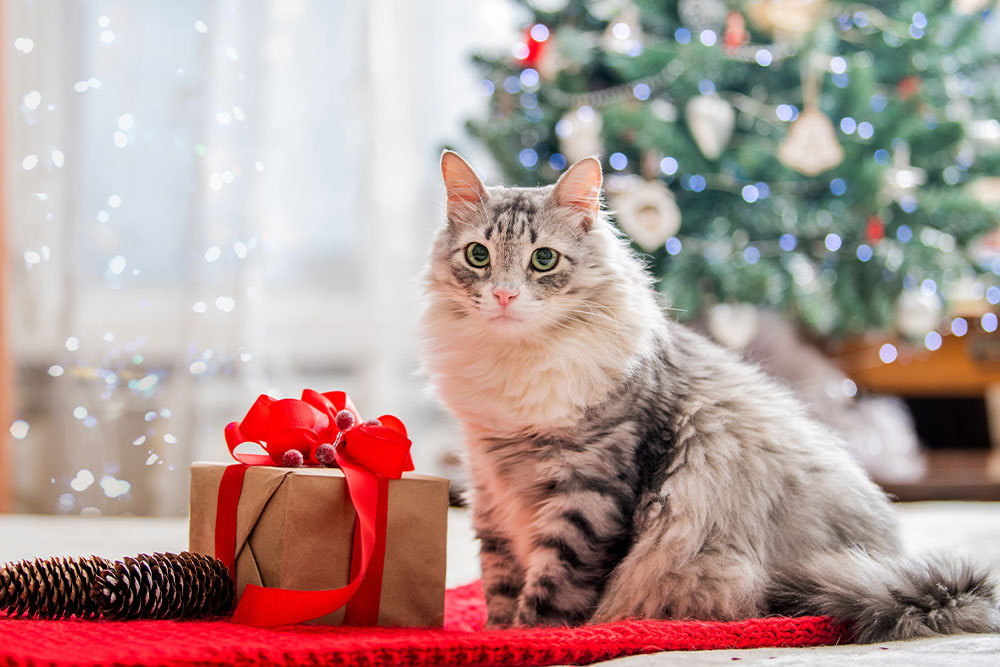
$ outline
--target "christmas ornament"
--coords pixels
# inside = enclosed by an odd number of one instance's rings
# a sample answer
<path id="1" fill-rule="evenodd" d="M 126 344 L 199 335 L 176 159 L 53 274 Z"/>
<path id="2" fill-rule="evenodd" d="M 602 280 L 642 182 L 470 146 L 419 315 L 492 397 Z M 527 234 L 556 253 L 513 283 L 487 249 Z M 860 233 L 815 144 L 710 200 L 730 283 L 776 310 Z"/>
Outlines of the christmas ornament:
<path id="1" fill-rule="evenodd" d="M 989 2 L 989 0 L 952 0 L 951 6 L 954 13 L 960 15 L 971 15 L 981 12 Z"/>
<path id="2" fill-rule="evenodd" d="M 908 75 L 899 80 L 896 86 L 897 92 L 901 99 L 907 101 L 921 89 L 921 80 L 919 77 L 912 75 Z"/>
<path id="3" fill-rule="evenodd" d="M 812 31 L 820 20 L 825 10 L 825 0 L 749 0 L 745 6 L 746 15 L 757 27 L 769 32 L 777 38 L 802 36 Z"/>
<path id="4" fill-rule="evenodd" d="M 806 108 L 793 123 L 783 141 L 779 144 L 777 156 L 783 164 L 807 176 L 814 176 L 838 165 L 843 160 L 844 152 L 836 137 L 836 132 L 830 119 L 817 108 Z"/>
<path id="5" fill-rule="evenodd" d="M 38 559 L 7 564 L 0 572 L 0 606 L 8 615 L 55 619 L 74 616 L 83 619 L 102 617 L 112 619 L 141 618 L 189 618 L 227 613 L 232 605 L 235 592 L 233 582 L 225 566 L 215 558 L 188 552 L 144 555 L 117 562 L 98 557 Z"/>
<path id="6" fill-rule="evenodd" d="M 602 120 L 599 112 L 588 106 L 583 106 L 566 114 L 557 126 L 557 132 L 560 137 L 560 149 L 570 164 L 587 157 L 603 153 L 604 147 L 601 137 Z"/>
<path id="7" fill-rule="evenodd" d="M 726 24 L 723 40 L 724 47 L 730 52 L 741 46 L 745 45 L 749 42 L 750 36 L 746 28 L 746 22 L 742 14 L 737 11 L 730 11 L 726 16 L 725 24 Z"/>
<path id="8" fill-rule="evenodd" d="M 723 0 L 679 0 L 677 6 L 678 16 L 683 24 L 695 32 L 700 32 L 707 29 L 714 30 L 718 32 L 726 21 L 727 13 L 727 8 Z"/>
<path id="9" fill-rule="evenodd" d="M 676 235 L 680 228 L 681 220 L 681 212 L 670 190 L 662 183 L 656 180 L 645 180 L 636 176 L 609 179 L 606 189 L 610 205 L 615 212 L 615 218 L 618 224 L 640 247 L 649 252 L 659 249 L 670 238 Z"/>
<path id="10" fill-rule="evenodd" d="M 904 141 L 898 140 L 893 143 L 893 166 L 885 171 L 883 177 L 884 186 L 882 194 L 887 199 L 899 202 L 913 194 L 917 187 L 923 184 L 926 180 L 926 173 L 923 169 L 912 167 L 910 163 L 910 152 L 909 145 Z"/>
<path id="11" fill-rule="evenodd" d="M 525 47 L 522 49 L 523 57 L 518 58 L 518 63 L 521 67 L 530 68 L 535 68 L 542 58 L 544 53 L 547 49 L 547 45 L 549 33 L 547 27 L 542 33 L 545 39 L 539 39 L 539 31 L 535 24 L 526 29 L 522 43 Z"/>
<path id="12" fill-rule="evenodd" d="M 882 240 L 885 236 L 884 223 L 880 217 L 876 215 L 872 215 L 868 219 L 866 223 L 865 237 L 868 242 L 877 242 Z"/>
<path id="13" fill-rule="evenodd" d="M 604 49 L 610 52 L 631 55 L 636 55 L 641 52 L 642 44 L 642 36 L 638 8 L 633 5 L 629 5 L 613 19 L 609 22 L 601 39 L 601 44 Z"/>
<path id="14" fill-rule="evenodd" d="M 736 118 L 734 109 L 729 103 L 718 95 L 714 94 L 702 95 L 691 98 L 685 106 L 685 114 L 688 127 L 699 149 L 706 158 L 713 160 L 719 157 L 731 138 Z"/>
<path id="15" fill-rule="evenodd" d="M 896 321 L 897 329 L 905 336 L 916 339 L 921 337 L 938 326 L 942 315 L 942 305 L 938 296 L 934 294 L 928 294 L 920 289 L 906 289 L 899 295 L 896 306 Z"/>
<path id="16" fill-rule="evenodd" d="M 743 349 L 756 335 L 758 327 L 758 315 L 757 308 L 751 304 L 735 304 L 721 303 L 713 306 L 708 310 L 706 326 L 711 336 L 720 343 L 732 349 L 737 350 Z"/>

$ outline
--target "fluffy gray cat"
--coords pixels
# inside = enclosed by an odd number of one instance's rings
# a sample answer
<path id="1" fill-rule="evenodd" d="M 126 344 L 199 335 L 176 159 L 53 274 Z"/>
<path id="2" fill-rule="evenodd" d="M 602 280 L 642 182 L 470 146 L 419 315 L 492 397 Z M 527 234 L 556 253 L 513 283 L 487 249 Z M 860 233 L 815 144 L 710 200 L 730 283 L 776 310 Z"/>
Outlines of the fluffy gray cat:
<path id="1" fill-rule="evenodd" d="M 739 619 L 767 614 L 824 614 L 854 625 L 858 640 L 868 642 L 962 632 L 989 632 L 1000 628 L 996 596 L 986 574 L 952 560 L 916 561 L 902 557 L 894 514 L 886 498 L 844 450 L 838 436 L 809 417 L 788 389 L 733 353 L 671 321 L 661 311 L 643 265 L 600 213 L 601 166 L 593 157 L 571 166 L 554 186 L 535 188 L 485 187 L 470 166 L 454 152 L 444 152 L 441 165 L 447 192 L 447 223 L 436 236 L 427 277 L 429 304 L 425 314 L 425 366 L 439 395 L 463 425 L 472 484 L 470 498 L 491 625 L 577 624 L 627 618 Z"/>

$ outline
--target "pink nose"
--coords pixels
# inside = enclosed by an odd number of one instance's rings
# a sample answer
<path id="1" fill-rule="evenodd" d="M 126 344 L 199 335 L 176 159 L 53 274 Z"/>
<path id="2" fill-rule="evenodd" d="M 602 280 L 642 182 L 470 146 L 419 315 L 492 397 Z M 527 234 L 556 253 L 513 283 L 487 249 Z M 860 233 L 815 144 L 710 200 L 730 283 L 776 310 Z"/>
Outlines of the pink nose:
<path id="1" fill-rule="evenodd" d="M 502 308 L 506 308 L 510 302 L 514 300 L 519 294 L 519 290 L 506 288 L 502 288 L 498 287 L 493 289 L 493 294 L 496 298 Z"/>

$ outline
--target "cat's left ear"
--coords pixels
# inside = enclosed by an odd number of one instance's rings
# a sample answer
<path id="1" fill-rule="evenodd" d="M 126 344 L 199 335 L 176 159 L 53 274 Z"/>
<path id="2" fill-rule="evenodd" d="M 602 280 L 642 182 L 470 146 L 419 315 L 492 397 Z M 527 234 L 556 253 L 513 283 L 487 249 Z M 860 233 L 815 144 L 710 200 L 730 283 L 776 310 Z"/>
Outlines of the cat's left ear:
<path id="1" fill-rule="evenodd" d="M 598 217 L 600 204 L 600 193 L 603 181 L 602 169 L 599 161 L 594 157 L 588 157 L 577 162 L 568 169 L 559 179 L 551 195 L 557 205 L 561 207 L 567 207 L 583 214 L 583 225 L 584 231 L 588 231 Z"/>

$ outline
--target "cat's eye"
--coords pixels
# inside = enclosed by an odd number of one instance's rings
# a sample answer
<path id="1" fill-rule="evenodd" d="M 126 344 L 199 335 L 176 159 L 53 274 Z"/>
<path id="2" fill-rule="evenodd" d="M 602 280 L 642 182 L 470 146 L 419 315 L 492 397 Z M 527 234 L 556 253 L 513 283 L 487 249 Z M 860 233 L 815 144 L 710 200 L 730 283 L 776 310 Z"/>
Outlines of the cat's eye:
<path id="1" fill-rule="evenodd" d="M 487 247 L 479 243 L 470 243 L 466 249 L 466 258 L 470 265 L 477 268 L 482 268 L 488 265 L 490 261 L 489 252 Z"/>
<path id="2" fill-rule="evenodd" d="M 555 267 L 559 256 L 557 252 L 550 248 L 545 247 L 534 250 L 531 256 L 531 266 L 536 270 L 541 272 L 548 271 Z"/>

